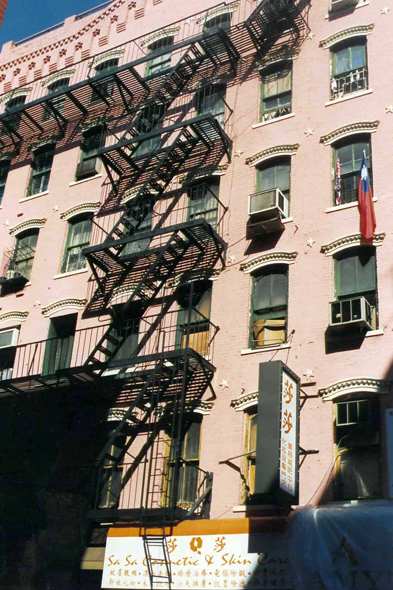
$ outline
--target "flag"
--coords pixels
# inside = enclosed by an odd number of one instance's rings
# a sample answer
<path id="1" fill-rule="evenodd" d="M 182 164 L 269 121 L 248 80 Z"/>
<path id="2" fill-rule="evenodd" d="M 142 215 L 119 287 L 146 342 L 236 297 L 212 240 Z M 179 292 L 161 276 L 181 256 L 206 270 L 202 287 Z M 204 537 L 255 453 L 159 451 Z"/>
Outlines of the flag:
<path id="1" fill-rule="evenodd" d="M 340 162 L 338 157 L 337 156 L 335 175 L 335 201 L 336 205 L 341 205 L 341 183 L 340 166 Z"/>
<path id="2" fill-rule="evenodd" d="M 360 215 L 360 231 L 362 236 L 367 239 L 371 239 L 373 238 L 376 225 L 375 213 L 372 198 L 372 192 L 367 166 L 365 153 L 364 153 L 358 181 L 358 204 Z"/>

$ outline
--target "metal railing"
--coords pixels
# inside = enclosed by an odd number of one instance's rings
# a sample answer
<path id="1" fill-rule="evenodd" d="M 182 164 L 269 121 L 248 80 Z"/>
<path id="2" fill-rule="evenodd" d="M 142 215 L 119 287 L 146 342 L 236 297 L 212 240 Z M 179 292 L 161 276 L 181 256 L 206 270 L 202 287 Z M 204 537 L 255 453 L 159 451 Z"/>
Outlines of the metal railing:
<path id="1" fill-rule="evenodd" d="M 331 90 L 330 97 L 332 101 L 343 97 L 347 95 L 368 89 L 368 70 L 366 66 L 335 76 L 331 80 Z"/>
<path id="2" fill-rule="evenodd" d="M 212 342 L 219 328 L 195 309 L 191 311 L 191 322 L 187 324 L 179 322 L 180 315 L 176 310 L 165 314 L 150 310 L 140 318 L 125 321 L 115 330 L 121 343 L 119 347 L 113 347 L 113 352 L 96 354 L 97 360 L 119 366 L 134 365 L 143 361 L 143 357 L 150 357 L 172 351 L 188 348 L 203 356 L 209 356 Z M 2 372 L 0 350 L 0 380 L 21 378 L 37 375 L 47 376 L 55 374 L 60 370 L 82 367 L 86 362 L 91 352 L 100 341 L 111 324 L 104 324 L 98 326 L 76 330 L 74 334 L 64 338 L 52 338 L 15 346 L 15 354 L 12 366 L 8 364 Z"/>

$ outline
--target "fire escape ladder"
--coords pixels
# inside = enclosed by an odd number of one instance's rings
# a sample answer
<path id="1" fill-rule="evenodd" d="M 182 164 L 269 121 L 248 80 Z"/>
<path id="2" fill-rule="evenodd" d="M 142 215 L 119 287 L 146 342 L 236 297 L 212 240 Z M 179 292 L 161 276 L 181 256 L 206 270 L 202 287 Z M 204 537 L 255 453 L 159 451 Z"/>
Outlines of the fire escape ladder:
<path id="1" fill-rule="evenodd" d="M 172 586 L 172 577 L 167 540 L 164 527 L 162 534 L 155 534 L 157 535 L 148 534 L 146 527 L 143 534 L 143 542 L 151 589 L 160 588 L 164 588 L 163 583 L 170 590 Z"/>

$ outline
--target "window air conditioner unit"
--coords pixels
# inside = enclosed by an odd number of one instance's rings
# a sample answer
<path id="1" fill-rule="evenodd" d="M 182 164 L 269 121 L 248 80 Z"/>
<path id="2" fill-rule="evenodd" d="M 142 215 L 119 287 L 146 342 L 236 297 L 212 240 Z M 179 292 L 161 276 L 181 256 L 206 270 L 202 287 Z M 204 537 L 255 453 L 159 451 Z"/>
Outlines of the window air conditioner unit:
<path id="1" fill-rule="evenodd" d="M 8 270 L 6 274 L 6 279 L 9 280 L 22 278 L 24 276 L 18 271 L 12 270 Z"/>
<path id="2" fill-rule="evenodd" d="M 83 160 L 78 164 L 76 172 L 76 176 L 78 180 L 98 174 L 100 170 L 100 162 L 99 158 L 92 158 L 87 160 Z"/>
<path id="3" fill-rule="evenodd" d="M 248 212 L 250 216 L 260 219 L 268 219 L 274 217 L 278 214 L 283 218 L 287 218 L 289 214 L 289 204 L 288 197 L 281 192 L 278 188 L 267 190 L 249 195 L 249 207 Z"/>
<path id="4" fill-rule="evenodd" d="M 0 332 L 0 349 L 17 346 L 19 335 L 19 328 L 12 328 L 14 329 L 4 330 Z"/>
<path id="5" fill-rule="evenodd" d="M 330 9 L 331 12 L 337 12 L 345 10 L 350 8 L 354 8 L 358 3 L 358 0 L 331 0 L 331 4 Z"/>
<path id="6" fill-rule="evenodd" d="M 362 295 L 355 297 L 333 302 L 330 303 L 330 328 L 341 330 L 352 327 L 362 329 L 369 330 L 373 329 L 375 310 Z"/>

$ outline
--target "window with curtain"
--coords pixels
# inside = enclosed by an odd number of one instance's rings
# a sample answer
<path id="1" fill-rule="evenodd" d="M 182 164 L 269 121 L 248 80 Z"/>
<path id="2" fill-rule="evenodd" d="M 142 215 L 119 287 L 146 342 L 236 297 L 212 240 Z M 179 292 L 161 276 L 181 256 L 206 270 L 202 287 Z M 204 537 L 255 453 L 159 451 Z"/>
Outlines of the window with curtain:
<path id="1" fill-rule="evenodd" d="M 189 220 L 201 219 L 205 219 L 215 230 L 217 226 L 218 210 L 219 186 L 220 182 L 219 178 L 212 178 L 196 183 L 188 189 L 189 205 Z"/>
<path id="2" fill-rule="evenodd" d="M 5 189 L 6 184 L 10 166 L 10 161 L 8 160 L 3 160 L 1 161 L 0 162 L 0 206 L 1 206 Z"/>
<path id="3" fill-rule="evenodd" d="M 49 95 L 54 92 L 67 88 L 69 85 L 69 78 L 63 78 L 56 81 L 49 85 L 47 89 Z M 65 100 L 65 96 L 60 96 L 50 101 L 51 105 L 59 112 L 62 113 L 64 108 Z M 53 111 L 45 103 L 42 119 L 44 122 L 54 118 Z"/>
<path id="4" fill-rule="evenodd" d="M 211 85 L 200 90 L 197 96 L 197 114 L 200 115 L 209 114 L 213 115 L 221 127 L 224 128 L 225 118 L 225 101 L 226 87 L 224 86 Z"/>
<path id="5" fill-rule="evenodd" d="M 335 46 L 331 50 L 331 69 L 332 73 L 331 84 L 331 98 L 335 99 L 346 95 L 368 89 L 367 51 L 366 50 L 366 38 L 355 38 L 343 42 Z"/>
<path id="6" fill-rule="evenodd" d="M 380 430 L 380 418 L 379 403 L 377 398 L 351 398 L 346 400 L 335 403 L 335 442 L 337 455 L 335 484 L 334 488 L 336 500 L 350 500 L 382 497 Z"/>
<path id="7" fill-rule="evenodd" d="M 171 59 L 172 55 L 171 51 L 164 51 L 167 47 L 169 49 L 173 44 L 174 40 L 174 36 L 167 36 L 162 38 L 151 44 L 148 48 L 148 54 L 153 53 L 163 49 L 164 52 L 161 54 L 153 57 L 147 62 L 146 67 L 146 76 L 162 73 L 171 68 Z"/>
<path id="8" fill-rule="evenodd" d="M 250 344 L 251 348 L 258 348 L 266 346 L 280 344 L 286 342 L 287 324 L 287 300 L 288 270 L 285 265 L 276 265 L 278 266 L 267 267 L 252 276 L 251 317 Z"/>
<path id="9" fill-rule="evenodd" d="M 112 97 L 115 82 L 114 84 L 113 78 L 109 74 L 117 67 L 119 62 L 118 58 L 111 58 L 97 65 L 94 70 L 95 76 L 100 75 L 104 73 L 108 73 L 108 78 L 104 77 L 98 82 L 96 82 L 92 90 L 91 103 L 97 103 L 101 101 L 103 96 L 106 100 Z"/>
<path id="10" fill-rule="evenodd" d="M 178 301 L 179 305 L 178 318 L 177 347 L 182 348 L 186 347 L 194 350 L 204 357 L 208 354 L 209 346 L 211 302 L 212 292 L 212 285 L 211 281 L 199 281 L 194 283 L 193 288 L 189 285 L 179 288 Z"/>
<path id="11" fill-rule="evenodd" d="M 91 217 L 79 218 L 73 219 L 68 222 L 68 229 L 65 250 L 62 263 L 61 272 L 65 273 L 82 269 L 86 267 L 86 261 L 84 255 L 82 254 L 82 250 L 89 245 L 92 223 Z"/>
<path id="12" fill-rule="evenodd" d="M 261 80 L 261 90 L 260 121 L 266 121 L 289 114 L 292 110 L 292 63 L 285 63 L 266 70 L 262 73 Z"/>
<path id="13" fill-rule="evenodd" d="M 33 229 L 20 234 L 16 238 L 16 242 L 13 257 L 10 262 L 9 267 L 9 271 L 14 272 L 18 272 L 28 280 L 30 280 L 38 237 L 39 229 Z"/>
<path id="14" fill-rule="evenodd" d="M 364 137 L 352 137 L 335 144 L 333 155 L 333 169 L 335 172 L 338 158 L 340 165 L 341 187 L 341 204 L 356 202 L 358 199 L 358 180 L 364 152 L 365 151 L 367 167 L 370 178 L 372 184 L 372 169 L 371 160 L 370 139 L 368 136 Z M 333 185 L 333 200 L 335 205 L 335 194 Z"/>
<path id="15" fill-rule="evenodd" d="M 27 192 L 27 196 L 30 196 L 44 192 L 48 189 L 49 182 L 54 155 L 55 150 L 55 146 L 52 144 L 44 147 L 34 152 L 31 168 L 30 179 Z"/>

